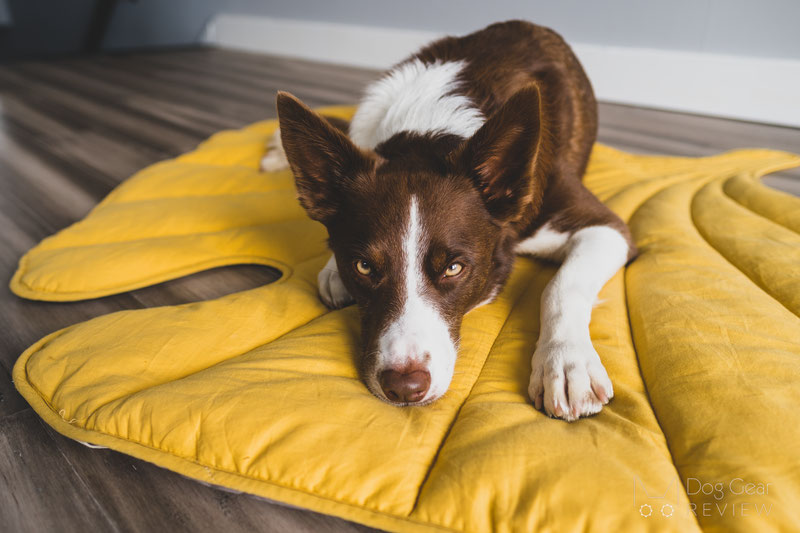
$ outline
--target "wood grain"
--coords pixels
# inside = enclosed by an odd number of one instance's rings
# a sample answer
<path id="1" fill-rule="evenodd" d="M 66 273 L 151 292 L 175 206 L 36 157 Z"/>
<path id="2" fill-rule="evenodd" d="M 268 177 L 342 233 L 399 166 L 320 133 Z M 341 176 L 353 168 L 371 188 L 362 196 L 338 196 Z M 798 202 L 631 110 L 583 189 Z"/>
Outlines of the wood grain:
<path id="1" fill-rule="evenodd" d="M 0 472 L 0 531 L 88 531 L 368 531 L 365 527 L 310 512 L 283 507 L 251 497 L 210 488 L 138 460 L 107 450 L 92 450 L 64 438 L 45 426 L 15 391 L 10 381 L 10 370 L 22 350 L 52 331 L 110 312 L 208 299 L 269 283 L 278 277 L 273 269 L 252 265 L 218 268 L 129 293 L 83 302 L 58 304 L 27 301 L 14 297 L 6 287 L 21 255 L 41 239 L 78 220 L 115 186 L 145 165 L 186 152 L 213 133 L 275 116 L 274 95 L 278 89 L 291 91 L 312 106 L 354 103 L 367 83 L 379 75 L 376 71 L 224 50 L 197 48 L 0 65 L 0 276 L 4 280 L 0 292 Z M 800 151 L 800 130 L 601 103 L 600 140 L 628 151 L 684 155 L 705 155 L 740 147 L 766 147 Z M 800 195 L 800 170 L 769 177 L 769 184 Z"/>
<path id="2" fill-rule="evenodd" d="M 4 531 L 37 533 L 44 531 L 84 531 L 88 525 L 98 531 L 120 531 L 119 527 L 112 521 L 91 487 L 87 486 L 74 469 L 70 461 L 62 454 L 36 414 L 31 409 L 3 418 L 0 434 L 0 522 Z"/>

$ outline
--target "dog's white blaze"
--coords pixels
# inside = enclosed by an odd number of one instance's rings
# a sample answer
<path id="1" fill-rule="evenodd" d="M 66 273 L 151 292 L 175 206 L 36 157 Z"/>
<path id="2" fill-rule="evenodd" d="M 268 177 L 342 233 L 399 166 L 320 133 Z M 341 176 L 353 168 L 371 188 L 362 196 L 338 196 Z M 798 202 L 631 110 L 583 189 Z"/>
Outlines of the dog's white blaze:
<path id="1" fill-rule="evenodd" d="M 369 86 L 351 122 L 349 131 L 352 141 L 364 148 L 373 148 L 401 131 L 420 133 L 437 132 L 454 134 L 467 138 L 473 135 L 485 122 L 485 117 L 466 96 L 453 93 L 458 85 L 458 77 L 465 65 L 464 61 L 442 62 L 438 61 L 427 65 L 417 58 L 401 65 Z"/>
<path id="2" fill-rule="evenodd" d="M 429 390 L 422 402 L 432 400 L 445 393 L 452 379 L 456 357 L 456 347 L 451 340 L 447 324 L 435 306 L 424 295 L 424 246 L 424 228 L 421 221 L 416 197 L 412 196 L 409 212 L 409 218 L 403 241 L 403 255 L 401 259 L 404 263 L 405 279 L 404 287 L 405 291 L 401 315 L 389 325 L 379 339 L 378 373 L 385 368 L 400 367 L 413 361 L 425 365 L 430 373 L 431 381 Z"/>

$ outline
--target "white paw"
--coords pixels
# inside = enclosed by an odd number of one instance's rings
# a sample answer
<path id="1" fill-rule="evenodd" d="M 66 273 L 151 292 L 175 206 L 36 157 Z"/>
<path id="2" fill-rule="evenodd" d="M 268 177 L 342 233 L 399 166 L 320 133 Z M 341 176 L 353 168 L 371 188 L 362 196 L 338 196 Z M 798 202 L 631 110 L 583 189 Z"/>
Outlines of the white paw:
<path id="1" fill-rule="evenodd" d="M 352 297 L 342 282 L 334 257 L 332 255 L 328 262 L 318 274 L 318 288 L 320 297 L 324 304 L 330 308 L 337 309 L 344 307 L 354 302 Z"/>
<path id="2" fill-rule="evenodd" d="M 266 172 L 275 172 L 284 170 L 290 166 L 283 148 L 279 128 L 273 135 L 272 139 L 268 142 L 266 155 L 261 159 L 260 166 L 261 171 Z"/>
<path id="3" fill-rule="evenodd" d="M 537 409 L 544 409 L 547 414 L 553 417 L 571 421 L 598 413 L 613 396 L 613 388 L 607 373 L 589 338 L 584 341 L 551 341 L 538 343 L 532 361 L 532 372 L 528 392 Z"/>
<path id="4" fill-rule="evenodd" d="M 260 166 L 260 170 L 264 172 L 275 172 L 285 170 L 289 165 L 284 153 L 279 153 L 275 150 L 271 150 L 261 159 Z"/>

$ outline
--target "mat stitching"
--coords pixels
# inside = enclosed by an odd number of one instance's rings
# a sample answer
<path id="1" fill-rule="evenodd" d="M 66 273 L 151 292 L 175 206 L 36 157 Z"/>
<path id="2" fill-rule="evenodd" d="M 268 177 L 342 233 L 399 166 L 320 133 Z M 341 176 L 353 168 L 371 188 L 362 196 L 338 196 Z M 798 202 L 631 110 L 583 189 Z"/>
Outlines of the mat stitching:
<path id="1" fill-rule="evenodd" d="M 726 190 L 725 186 L 734 180 L 739 176 L 735 176 L 726 180 L 721 189 L 723 194 L 737 204 L 747 210 L 771 222 L 784 228 L 797 235 L 800 235 L 800 231 L 787 225 L 783 222 L 770 218 L 770 216 L 749 205 L 744 204 L 740 199 L 734 196 Z M 748 185 L 761 191 L 758 192 L 766 192 L 784 195 L 784 199 L 793 199 L 797 202 L 798 198 L 782 191 L 770 188 L 757 181 L 745 180 Z M 800 161 L 796 164 L 800 167 Z M 755 179 L 761 179 L 757 175 Z M 800 204 L 797 208 L 800 209 Z"/>
<path id="2" fill-rule="evenodd" d="M 504 321 L 493 341 L 490 347 L 473 384 L 455 414 L 446 432 L 439 445 L 432 461 L 422 481 L 411 512 L 416 509 L 419 499 L 433 469 L 437 463 L 438 457 L 459 417 L 461 411 L 471 396 L 474 389 L 478 382 L 497 342 L 502 335 L 514 311 L 521 301 L 528 290 L 533 284 L 535 280 L 535 276 L 531 272 L 531 279 L 515 300 Z"/>
<path id="3" fill-rule="evenodd" d="M 698 224 L 693 213 L 694 211 L 693 206 L 698 194 L 707 187 L 715 184 L 719 184 L 723 178 L 711 179 L 695 192 L 689 204 L 691 225 L 700 239 L 708 245 L 708 248 L 716 252 L 717 256 L 721 258 L 736 272 L 742 275 L 742 277 L 750 282 L 758 291 L 779 304 L 795 317 L 800 318 L 799 312 L 788 307 L 788 305 L 780 300 L 765 287 L 763 287 L 745 271 L 740 268 L 708 239 Z M 735 201 L 731 200 L 732 203 L 739 205 Z M 759 216 L 756 212 L 753 216 Z M 742 208 L 749 212 L 746 208 Z"/>
<path id="4" fill-rule="evenodd" d="M 636 364 L 639 376 L 642 384 L 649 409 L 663 439 L 669 458 L 670 463 L 677 478 L 681 480 L 681 475 L 675 460 L 666 431 L 660 421 L 650 394 L 648 384 L 643 373 L 639 355 L 639 351 L 636 346 L 633 323 L 630 314 L 629 295 L 627 279 L 628 269 L 626 265 L 623 277 L 625 313 L 627 318 L 631 346 L 636 358 Z M 631 217 L 626 221 L 626 225 L 634 215 L 650 200 L 658 194 L 674 186 L 686 184 L 692 180 L 685 180 L 672 183 L 653 192 L 653 194 L 643 200 L 632 212 Z M 694 518 L 697 525 L 698 529 L 703 530 L 696 515 Z M 697 187 L 702 187 L 702 184 Z"/>
<path id="5" fill-rule="evenodd" d="M 432 525 L 450 531 L 464 531 L 414 519 L 410 515 L 401 517 L 395 514 L 391 514 L 357 504 L 347 502 L 304 489 L 278 483 L 273 480 L 250 476 L 241 472 L 231 471 L 218 466 L 211 466 L 201 463 L 195 458 L 189 457 L 109 432 L 75 425 L 65 420 L 44 396 L 42 392 L 27 378 L 26 383 L 32 388 L 51 412 L 59 416 L 62 421 L 72 427 L 103 436 L 107 436 L 137 445 L 160 453 L 169 455 L 194 464 L 203 468 L 212 469 L 226 474 L 244 478 L 253 481 L 270 484 L 279 488 L 291 490 L 326 500 L 338 504 L 344 504 L 359 509 L 395 519 L 405 520 L 423 525 Z M 26 364 L 26 379 L 28 374 Z"/>
<path id="6" fill-rule="evenodd" d="M 293 218 L 287 218 L 255 224 L 251 224 L 201 232 L 187 233 L 181 233 L 166 235 L 153 236 L 116 241 L 97 242 L 86 244 L 78 244 L 41 250 L 41 252 L 45 252 L 71 250 L 84 248 L 88 249 L 97 247 L 113 245 L 137 243 L 148 241 L 158 241 L 163 239 L 178 238 L 199 237 L 222 233 L 236 230 L 257 228 L 267 226 L 296 222 L 306 222 L 311 220 L 304 214 L 298 214 L 298 216 Z"/>
<path id="7" fill-rule="evenodd" d="M 648 402 L 655 417 L 657 423 L 665 439 L 672 463 L 679 477 L 682 478 L 679 468 L 668 437 L 660 421 L 653 402 L 652 401 L 647 383 L 642 373 L 641 364 L 639 364 L 639 370 L 645 389 L 647 396 Z M 689 204 L 689 217 L 690 225 L 704 242 L 721 257 L 727 262 L 727 260 L 709 243 L 707 243 L 700 233 L 691 216 L 691 206 L 692 202 L 701 189 L 716 181 L 730 178 L 724 178 L 716 177 L 714 178 L 709 178 L 705 181 L 698 179 L 701 183 L 697 184 L 697 187 L 691 197 Z M 639 352 L 635 348 L 635 341 L 633 335 L 633 328 L 632 321 L 630 321 L 632 337 L 631 338 L 638 361 L 639 359 Z M 695 514 L 695 520 L 700 530 L 703 529 L 698 518 Z M 644 205 L 646 201 L 637 208 L 635 212 L 638 212 Z M 734 265 L 730 265 L 736 270 L 740 272 Z M 667 187 L 657 192 L 661 192 L 670 187 Z M 686 182 L 681 182 L 676 185 L 688 183 Z M 627 303 L 627 289 L 626 291 L 626 305 Z M 749 280 L 746 274 L 744 277 Z M 686 494 L 688 499 L 688 492 Z M 648 200 L 653 197 L 651 196 Z"/>
<path id="8" fill-rule="evenodd" d="M 395 514 L 391 514 L 353 503 L 345 502 L 330 496 L 321 495 L 315 492 L 310 492 L 304 489 L 278 483 L 270 479 L 265 479 L 248 475 L 242 472 L 231 471 L 218 466 L 211 466 L 201 463 L 197 459 L 189 457 L 109 432 L 75 425 L 64 419 L 39 389 L 31 381 L 28 376 L 27 360 L 25 368 L 26 383 L 39 397 L 52 413 L 58 415 L 61 421 L 69 426 L 85 431 L 117 439 L 161 453 L 173 456 L 201 467 L 216 470 L 223 473 L 262 483 L 268 483 L 274 486 L 303 493 L 312 496 L 324 499 L 334 503 L 347 505 L 359 509 L 396 519 L 406 520 L 420 524 L 437 526 L 449 531 L 464 531 L 414 519 L 409 516 L 401 518 Z"/>
<path id="9" fill-rule="evenodd" d="M 256 196 L 271 195 L 280 192 L 292 192 L 296 189 L 293 187 L 284 187 L 267 190 L 260 190 L 256 189 L 249 191 L 209 194 L 184 194 L 173 196 L 163 196 L 157 197 L 136 199 L 125 201 L 120 201 L 116 200 L 103 204 L 97 204 L 94 208 L 101 208 L 100 211 L 112 208 L 116 206 L 129 206 L 141 204 L 145 204 L 149 202 L 172 202 L 185 199 L 190 200 L 223 198 L 241 196 L 245 197 Z M 256 170 L 255 174 L 260 174 Z"/>
<path id="10" fill-rule="evenodd" d="M 162 276 L 134 281 L 125 285 L 87 291 L 66 291 L 38 288 L 30 285 L 22 279 L 26 272 L 25 268 L 27 255 L 20 260 L 20 274 L 17 280 L 18 284 L 34 293 L 53 294 L 61 294 L 65 295 L 76 294 L 84 295 L 84 299 L 122 293 L 153 286 L 163 282 L 170 281 L 193 274 L 219 267 L 239 265 L 254 264 L 270 267 L 280 271 L 283 276 L 260 287 L 282 283 L 291 277 L 294 271 L 287 263 L 262 256 L 231 256 L 218 258 L 226 261 L 239 258 L 248 260 L 237 260 L 233 262 L 223 262 L 217 263 L 216 259 L 191 264 L 164 272 Z M 312 259 L 324 254 L 313 255 Z M 300 265 L 308 261 L 300 261 Z M 176 307 L 181 304 L 169 306 Z M 235 294 L 247 291 L 239 291 Z"/>

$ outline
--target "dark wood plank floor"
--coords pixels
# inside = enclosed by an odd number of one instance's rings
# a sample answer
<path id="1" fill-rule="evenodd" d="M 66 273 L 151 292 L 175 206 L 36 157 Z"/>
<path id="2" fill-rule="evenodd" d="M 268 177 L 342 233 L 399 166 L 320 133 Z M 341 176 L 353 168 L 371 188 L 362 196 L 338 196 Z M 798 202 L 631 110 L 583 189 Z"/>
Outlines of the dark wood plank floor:
<path id="1" fill-rule="evenodd" d="M 189 49 L 0 66 L 0 322 L 0 531 L 228 531 L 363 531 L 367 528 L 329 517 L 271 504 L 254 498 L 213 489 L 148 464 L 108 450 L 92 450 L 60 436 L 43 424 L 12 387 L 9 373 L 17 357 L 28 346 L 53 330 L 113 311 L 208 299 L 271 282 L 276 276 L 266 267 L 241 266 L 216 269 L 142 290 L 86 302 L 58 304 L 24 301 L 12 295 L 6 286 L 21 255 L 41 239 L 79 219 L 117 184 L 145 165 L 186 152 L 214 132 L 274 116 L 274 92 L 279 89 L 290 90 L 313 106 L 354 102 L 365 84 L 378 74 L 373 71 L 221 50 Z M 756 146 L 800 151 L 800 130 L 605 104 L 601 106 L 600 140 L 628 151 L 701 156 L 738 147 Z M 770 185 L 800 194 L 800 173 L 791 171 L 768 179 Z"/>

